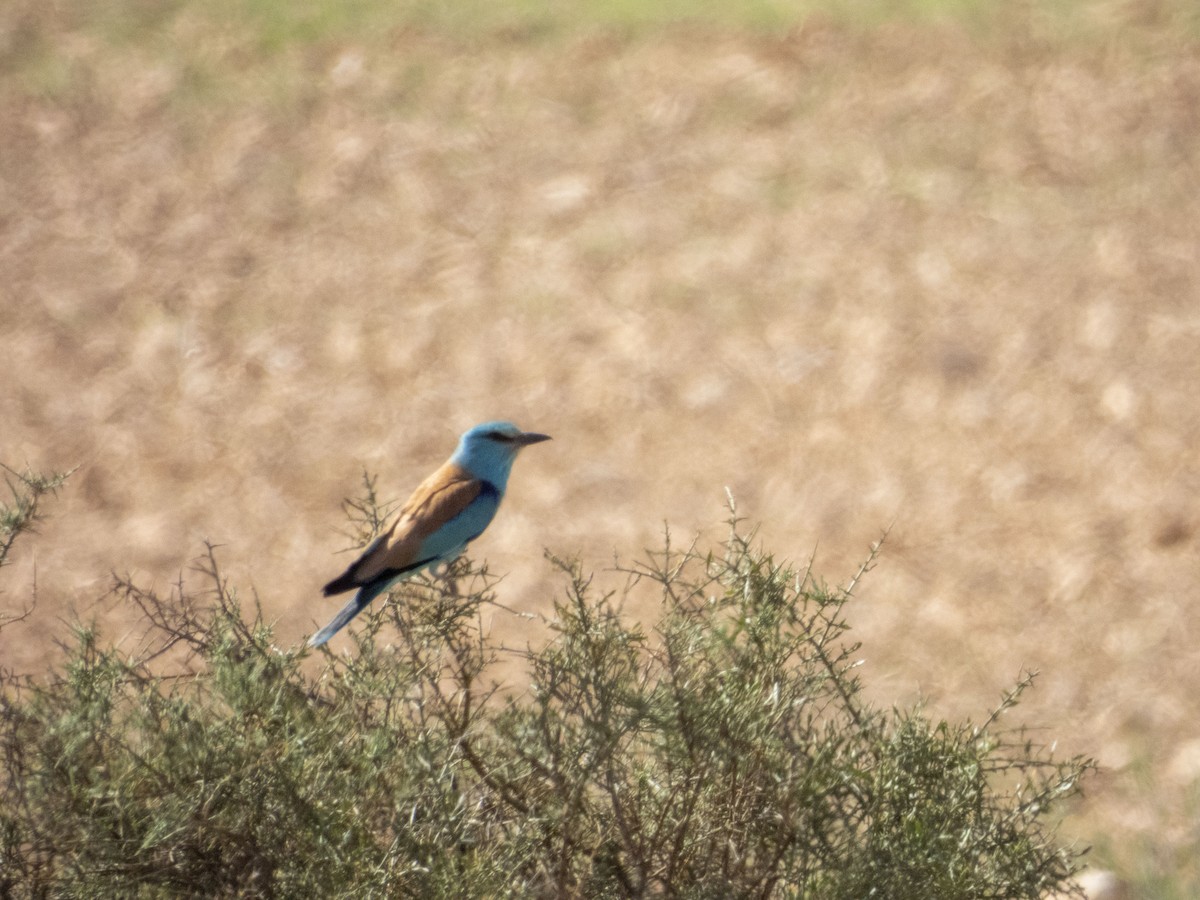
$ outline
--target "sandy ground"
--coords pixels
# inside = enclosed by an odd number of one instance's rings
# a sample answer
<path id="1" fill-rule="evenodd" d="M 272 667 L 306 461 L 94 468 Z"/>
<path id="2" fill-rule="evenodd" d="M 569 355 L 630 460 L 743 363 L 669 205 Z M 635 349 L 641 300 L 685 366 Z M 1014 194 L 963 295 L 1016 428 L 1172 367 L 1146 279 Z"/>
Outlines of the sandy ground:
<path id="1" fill-rule="evenodd" d="M 721 540 L 726 486 L 772 550 L 844 584 L 885 528 L 891 536 L 852 613 L 872 696 L 889 705 L 925 696 L 938 714 L 982 716 L 1024 667 L 1043 674 L 1019 715 L 1062 752 L 1094 754 L 1105 768 L 1066 827 L 1133 879 L 1194 878 L 1200 765 L 1199 540 L 1200 515 L 1200 59 L 1197 42 L 1151 20 L 1117 23 L 1110 38 L 1063 39 L 1020 24 L 984 34 L 947 26 L 885 26 L 867 33 L 817 22 L 776 37 L 681 28 L 645 36 L 504 34 L 465 41 L 403 28 L 373 42 L 324 42 L 263 57 L 236 34 L 216 31 L 184 10 L 149 44 L 113 42 L 52 18 L 0 18 L 9 51 L 33 31 L 41 44 L 0 73 L 0 461 L 79 470 L 0 579 L 0 609 L 18 609 L 36 586 L 36 615 L 0 633 L 0 664 L 22 672 L 45 669 L 73 608 L 134 648 L 139 631 L 128 610 L 101 603 L 114 569 L 165 589 L 213 539 L 233 585 L 257 592 L 282 644 L 298 643 L 338 607 L 318 589 L 347 563 L 339 500 L 357 492 L 363 467 L 379 474 L 383 495 L 402 499 L 472 423 L 499 416 L 555 436 L 520 459 L 500 518 L 471 551 L 507 575 L 500 597 L 515 610 L 544 611 L 562 584 L 541 556 L 544 546 L 601 570 L 660 544 L 664 521 L 680 539 Z M 526 620 L 496 613 L 496 637 L 521 642 Z"/>

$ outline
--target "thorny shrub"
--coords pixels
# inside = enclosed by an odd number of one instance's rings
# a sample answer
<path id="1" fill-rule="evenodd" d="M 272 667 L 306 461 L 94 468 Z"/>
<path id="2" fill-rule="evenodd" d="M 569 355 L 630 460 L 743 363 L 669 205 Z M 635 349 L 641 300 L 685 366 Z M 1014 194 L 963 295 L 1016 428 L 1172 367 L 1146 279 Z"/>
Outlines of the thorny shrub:
<path id="1" fill-rule="evenodd" d="M 741 530 L 731 507 L 730 538 L 711 554 L 671 546 L 619 569 L 620 590 L 601 590 L 576 562 L 548 557 L 566 581 L 544 646 L 519 651 L 529 677 L 526 691 L 501 690 L 488 673 L 500 654 L 481 628 L 480 608 L 495 601 L 496 577 L 463 559 L 441 576 L 402 584 L 355 623 L 353 652 L 344 655 L 275 646 L 256 599 L 247 613 L 209 546 L 197 566 L 202 588 L 188 589 L 183 578 L 167 596 L 119 577 L 112 598 L 136 607 L 146 629 L 141 648 L 131 657 L 80 624 L 52 676 L 32 678 L 5 671 L 0 703 L 0 897 L 97 896 L 206 896 L 586 897 L 1037 898 L 1069 886 L 1082 851 L 1059 844 L 1052 825 L 1091 762 L 1061 759 L 1000 723 L 1033 680 L 1027 675 L 981 723 L 932 721 L 921 708 L 877 710 L 862 699 L 858 644 L 848 639 L 847 604 L 876 550 L 847 588 L 835 589 L 774 559 Z M 9 514 L 62 482 L 24 474 L 11 484 L 0 544 L 6 554 L 29 520 Z M 661 597 L 661 616 L 649 631 L 624 620 L 619 601 L 646 589 Z M 349 504 L 369 533 L 382 519 L 370 480 L 366 499 Z"/>

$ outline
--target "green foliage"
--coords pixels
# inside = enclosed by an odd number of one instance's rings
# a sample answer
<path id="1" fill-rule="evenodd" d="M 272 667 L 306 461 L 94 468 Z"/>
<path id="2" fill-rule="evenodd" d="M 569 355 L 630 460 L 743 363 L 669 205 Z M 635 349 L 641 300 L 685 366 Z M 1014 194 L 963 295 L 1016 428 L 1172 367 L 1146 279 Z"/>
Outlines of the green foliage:
<path id="1" fill-rule="evenodd" d="M 0 469 L 4 470 L 4 477 L 9 499 L 0 502 L 0 568 L 8 565 L 10 552 L 18 538 L 24 534 L 34 532 L 41 517 L 40 505 L 45 496 L 55 494 L 72 472 L 43 475 L 30 470 L 18 471 L 0 463 Z M 18 613 L 0 608 L 0 627 L 7 623 L 23 621 L 32 613 L 36 599 L 36 592 L 30 603 Z"/>
<path id="2" fill-rule="evenodd" d="M 18 471 L 1 464 L 10 499 L 0 502 L 0 566 L 6 565 L 11 548 L 21 534 L 33 531 L 40 518 L 39 506 L 44 496 L 55 494 L 72 472 L 43 475 L 28 470 Z"/>
<path id="3" fill-rule="evenodd" d="M 859 646 L 849 639 L 845 613 L 853 588 L 833 590 L 756 549 L 734 520 L 728 542 L 716 554 L 670 547 L 626 568 L 621 592 L 602 592 L 577 563 L 551 558 L 567 582 L 545 647 L 516 652 L 530 677 L 528 690 L 501 692 L 489 676 L 500 652 L 481 629 L 481 607 L 494 602 L 494 576 L 462 560 L 440 580 L 412 581 L 356 621 L 349 655 L 275 647 L 256 601 L 247 617 L 209 547 L 197 568 L 201 591 L 180 584 L 166 597 L 120 578 L 113 597 L 138 609 L 147 628 L 139 651 L 130 656 L 79 626 L 57 675 L 41 682 L 8 676 L 0 707 L 0 896 L 207 896 L 590 897 L 1036 898 L 1065 887 L 1080 854 L 1057 844 L 1050 824 L 1090 763 L 1059 760 L 998 723 L 1031 682 L 1025 678 L 981 725 L 932 721 L 919 709 L 879 711 L 861 697 Z M 653 631 L 625 622 L 618 601 L 651 590 L 662 604 Z M 369 479 L 367 500 L 350 506 L 359 522 L 378 522 Z"/>

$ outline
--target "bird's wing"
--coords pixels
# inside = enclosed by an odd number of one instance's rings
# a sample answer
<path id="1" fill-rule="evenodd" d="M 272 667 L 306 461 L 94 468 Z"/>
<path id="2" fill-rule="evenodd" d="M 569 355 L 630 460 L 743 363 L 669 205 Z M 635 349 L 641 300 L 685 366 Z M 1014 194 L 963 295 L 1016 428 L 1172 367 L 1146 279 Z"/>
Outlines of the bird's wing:
<path id="1" fill-rule="evenodd" d="M 464 511 L 480 495 L 484 483 L 464 468 L 453 462 L 447 462 L 420 484 L 399 513 L 397 533 L 402 531 L 420 540 L 427 538 Z"/>
<path id="2" fill-rule="evenodd" d="M 482 528 L 467 534 L 447 534 L 445 540 L 427 541 L 469 508 L 484 490 L 484 483 L 456 464 L 447 462 L 419 485 L 397 516 L 390 528 L 382 535 L 338 578 L 325 587 L 325 594 L 337 593 L 370 582 L 385 572 L 401 572 L 420 567 L 426 556 L 436 559 L 453 547 L 458 546 L 475 537 Z"/>

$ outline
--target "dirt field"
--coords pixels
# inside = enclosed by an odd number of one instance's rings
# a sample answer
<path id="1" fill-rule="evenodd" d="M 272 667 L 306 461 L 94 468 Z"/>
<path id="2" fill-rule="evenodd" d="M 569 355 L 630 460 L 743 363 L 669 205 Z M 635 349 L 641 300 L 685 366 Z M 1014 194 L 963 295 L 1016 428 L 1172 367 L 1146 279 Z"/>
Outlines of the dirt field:
<path id="1" fill-rule="evenodd" d="M 398 28 L 370 40 L 316 40 L 270 50 L 181 6 L 142 40 L 121 38 L 20 2 L 0 19 L 0 460 L 77 471 L 40 532 L 0 577 L 0 609 L 18 608 L 36 583 L 37 614 L 0 634 L 0 664 L 23 672 L 45 668 L 73 607 L 133 649 L 139 633 L 127 610 L 99 605 L 115 568 L 164 587 L 213 539 L 235 586 L 256 590 L 283 644 L 299 642 L 341 605 L 318 592 L 347 562 L 339 500 L 357 491 L 362 467 L 378 473 L 383 494 L 401 499 L 475 421 L 501 416 L 556 437 L 519 460 L 502 515 L 471 551 L 508 575 L 500 595 L 514 609 L 544 611 L 560 584 L 540 555 L 544 546 L 601 570 L 660 543 L 664 520 L 679 538 L 722 539 L 726 485 L 770 549 L 844 583 L 886 527 L 891 536 L 853 614 L 872 696 L 887 704 L 925 696 L 938 713 L 981 716 L 1024 667 L 1043 673 L 1022 718 L 1062 752 L 1094 754 L 1105 768 L 1067 828 L 1149 896 L 1189 896 L 1200 839 L 1200 500 L 1200 41 L 1150 4 L 1118 6 L 1093 34 L 1067 36 L 1015 17 L 995 29 L 890 24 L 864 31 L 816 19 L 781 36 L 702 28 L 476 36 Z M 496 613 L 495 634 L 520 643 L 525 620 Z"/>

